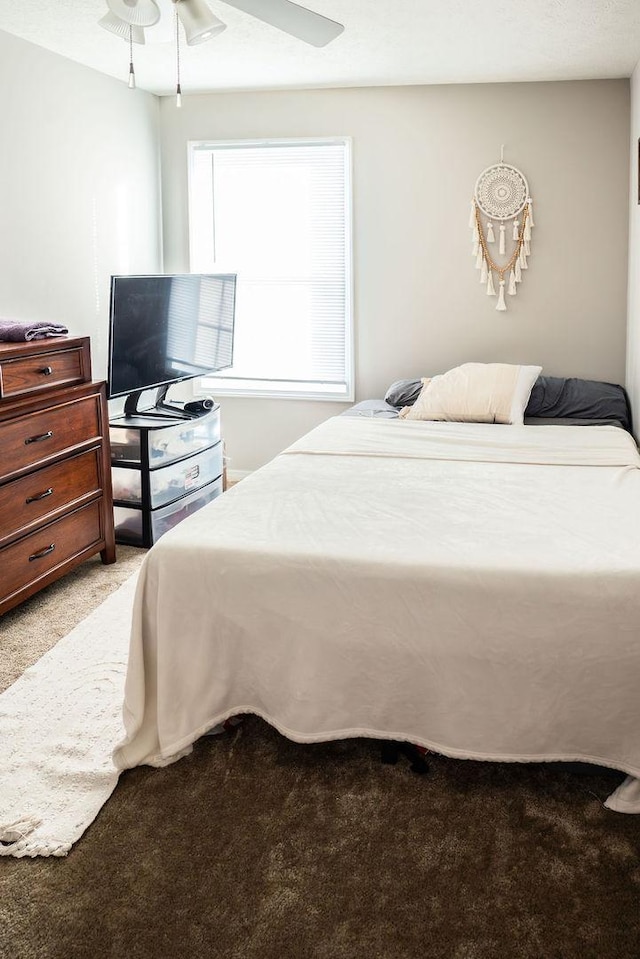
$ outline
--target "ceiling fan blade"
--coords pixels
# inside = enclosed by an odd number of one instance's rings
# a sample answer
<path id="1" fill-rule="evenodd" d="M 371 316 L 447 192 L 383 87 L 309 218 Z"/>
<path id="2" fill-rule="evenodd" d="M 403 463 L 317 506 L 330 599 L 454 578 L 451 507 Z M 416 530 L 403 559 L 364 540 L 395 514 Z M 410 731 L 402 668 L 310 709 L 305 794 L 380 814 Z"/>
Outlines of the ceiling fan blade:
<path id="1" fill-rule="evenodd" d="M 224 0 L 222 1 L 316 47 L 323 47 L 345 30 L 343 25 L 288 0 Z"/>

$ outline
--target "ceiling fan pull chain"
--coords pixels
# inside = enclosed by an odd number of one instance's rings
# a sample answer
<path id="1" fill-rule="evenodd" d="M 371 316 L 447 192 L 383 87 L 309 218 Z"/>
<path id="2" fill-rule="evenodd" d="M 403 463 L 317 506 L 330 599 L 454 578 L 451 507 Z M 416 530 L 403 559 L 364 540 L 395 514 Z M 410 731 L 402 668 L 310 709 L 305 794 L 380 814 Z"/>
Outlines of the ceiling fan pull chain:
<path id="1" fill-rule="evenodd" d="M 129 24 L 129 45 L 130 59 L 129 68 L 128 87 L 134 90 L 136 85 L 135 80 L 135 74 L 133 60 L 133 28 L 131 24 Z"/>
<path id="2" fill-rule="evenodd" d="M 180 109 L 182 96 L 181 94 L 180 71 L 180 38 L 178 8 L 177 2 L 174 0 L 175 12 L 176 42 L 176 68 L 177 74 L 176 97 L 176 107 Z"/>

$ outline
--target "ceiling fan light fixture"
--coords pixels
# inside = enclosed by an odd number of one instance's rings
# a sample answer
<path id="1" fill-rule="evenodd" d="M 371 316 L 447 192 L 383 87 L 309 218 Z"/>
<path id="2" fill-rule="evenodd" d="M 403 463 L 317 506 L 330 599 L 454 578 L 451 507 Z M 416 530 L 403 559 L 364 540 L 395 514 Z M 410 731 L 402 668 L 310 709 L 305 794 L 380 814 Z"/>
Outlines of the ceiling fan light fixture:
<path id="1" fill-rule="evenodd" d="M 198 44 L 218 35 L 226 29 L 226 25 L 213 14 L 204 0 L 172 0 L 176 5 L 176 10 L 184 31 L 187 44 L 191 46 Z"/>
<path id="2" fill-rule="evenodd" d="M 155 0 L 107 0 L 107 5 L 109 9 L 114 15 L 128 24 L 139 27 L 149 27 L 154 25 L 160 20 L 160 10 Z"/>
<path id="3" fill-rule="evenodd" d="M 139 44 L 145 44 L 145 39 L 144 28 L 137 26 L 132 26 L 109 11 L 98 21 L 99 25 L 108 31 L 129 42 L 130 36 L 129 32 L 131 29 L 131 38 L 134 43 Z"/>

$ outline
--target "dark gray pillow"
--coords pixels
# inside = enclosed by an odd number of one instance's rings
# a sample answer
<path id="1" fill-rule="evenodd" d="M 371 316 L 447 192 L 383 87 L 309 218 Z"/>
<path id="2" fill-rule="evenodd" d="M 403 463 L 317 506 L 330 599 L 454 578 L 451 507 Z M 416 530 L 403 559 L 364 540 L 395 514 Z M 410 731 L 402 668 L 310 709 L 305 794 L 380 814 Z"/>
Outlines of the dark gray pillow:
<path id="1" fill-rule="evenodd" d="M 417 379 L 409 380 L 405 379 L 394 382 L 388 389 L 384 398 L 387 403 L 397 408 L 413 405 L 416 401 L 422 389 L 422 379 Z"/>
<path id="2" fill-rule="evenodd" d="M 631 413 L 627 396 L 622 386 L 605 382 L 571 378 L 539 376 L 534 386 L 525 413 L 525 417 L 573 418 L 594 420 L 617 421 L 627 430 L 631 431 Z"/>

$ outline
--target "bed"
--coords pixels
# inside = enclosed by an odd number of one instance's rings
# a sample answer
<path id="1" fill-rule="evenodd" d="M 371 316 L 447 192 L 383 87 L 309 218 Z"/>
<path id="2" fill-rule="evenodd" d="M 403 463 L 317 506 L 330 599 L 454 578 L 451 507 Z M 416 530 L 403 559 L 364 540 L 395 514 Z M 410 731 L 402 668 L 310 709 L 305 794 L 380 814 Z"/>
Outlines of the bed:
<path id="1" fill-rule="evenodd" d="M 144 558 L 135 601 L 124 714 L 127 737 L 113 753 L 116 766 L 165 765 L 183 756 L 203 733 L 232 716 L 254 712 L 296 742 L 314 742 L 356 736 L 407 741 L 453 757 L 501 761 L 584 761 L 620 770 L 628 776 L 608 801 L 609 808 L 640 813 L 640 457 L 631 433 L 617 425 L 511 425 L 410 421 L 396 416 L 356 415 L 330 418 L 231 490 L 165 535 Z"/>

